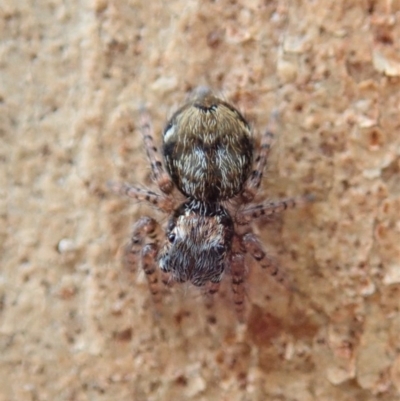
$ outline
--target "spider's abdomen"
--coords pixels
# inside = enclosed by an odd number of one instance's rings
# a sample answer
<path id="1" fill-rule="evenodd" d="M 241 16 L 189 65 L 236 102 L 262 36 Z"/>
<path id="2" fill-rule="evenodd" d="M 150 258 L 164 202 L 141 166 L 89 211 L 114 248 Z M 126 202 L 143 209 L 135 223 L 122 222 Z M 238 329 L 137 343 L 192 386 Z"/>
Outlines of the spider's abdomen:
<path id="1" fill-rule="evenodd" d="M 231 198 L 240 192 L 251 171 L 253 156 L 253 141 L 249 125 L 240 113 L 229 104 L 216 97 L 206 90 L 199 93 L 187 104 L 175 113 L 164 130 L 163 145 L 164 158 L 167 170 L 178 189 L 188 197 L 203 201 L 211 202 L 225 200 Z"/>

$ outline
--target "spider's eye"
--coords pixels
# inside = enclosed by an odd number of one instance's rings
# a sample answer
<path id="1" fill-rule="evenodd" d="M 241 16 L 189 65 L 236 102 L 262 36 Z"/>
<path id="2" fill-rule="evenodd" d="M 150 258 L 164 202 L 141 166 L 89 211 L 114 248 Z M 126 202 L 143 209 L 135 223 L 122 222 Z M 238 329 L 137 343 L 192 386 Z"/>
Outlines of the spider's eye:
<path id="1" fill-rule="evenodd" d="M 170 243 L 173 243 L 175 241 L 176 235 L 174 233 L 170 233 L 169 235 L 168 233 L 168 239 Z"/>
<path id="2" fill-rule="evenodd" d="M 217 245 L 216 247 L 216 251 L 219 256 L 221 256 L 225 253 L 226 249 L 224 245 Z"/>

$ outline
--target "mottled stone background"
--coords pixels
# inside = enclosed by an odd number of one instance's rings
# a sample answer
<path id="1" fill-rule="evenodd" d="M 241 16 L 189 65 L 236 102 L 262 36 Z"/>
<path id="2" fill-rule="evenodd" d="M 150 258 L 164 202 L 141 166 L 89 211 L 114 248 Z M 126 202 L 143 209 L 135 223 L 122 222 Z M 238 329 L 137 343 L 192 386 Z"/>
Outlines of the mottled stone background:
<path id="1" fill-rule="evenodd" d="M 259 0 L 171 1 L 76 0 L 0 1 L 0 247 L 0 401 L 79 400 L 256 400 L 341 401 L 398 400 L 400 396 L 400 117 L 400 0 L 264 1 Z M 255 229 L 298 291 L 283 290 L 256 265 L 249 265 L 247 325 L 238 324 L 233 312 L 228 275 L 214 311 L 217 321 L 210 324 L 201 298 L 195 289 L 179 286 L 164 296 L 164 315 L 156 320 L 143 273 L 130 275 L 121 267 L 121 248 L 128 237 L 131 223 L 149 209 L 108 193 L 105 183 L 111 179 L 152 185 L 137 125 L 139 108 L 145 103 L 151 111 L 158 134 L 168 116 L 197 85 L 209 85 L 243 110 L 260 133 L 273 109 L 281 111 L 277 139 L 263 186 L 265 196 L 271 199 L 313 192 L 318 197 L 315 204 L 289 212 L 272 222 L 261 222 Z"/>

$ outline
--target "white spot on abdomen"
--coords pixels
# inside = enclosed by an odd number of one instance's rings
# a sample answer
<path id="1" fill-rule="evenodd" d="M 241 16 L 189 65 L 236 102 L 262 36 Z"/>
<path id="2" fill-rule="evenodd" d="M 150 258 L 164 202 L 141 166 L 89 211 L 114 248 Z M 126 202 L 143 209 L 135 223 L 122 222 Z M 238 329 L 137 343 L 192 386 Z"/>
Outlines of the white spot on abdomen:
<path id="1" fill-rule="evenodd" d="M 173 125 L 165 132 L 164 137 L 164 142 L 167 142 L 172 135 L 174 134 L 175 130 L 175 126 Z"/>

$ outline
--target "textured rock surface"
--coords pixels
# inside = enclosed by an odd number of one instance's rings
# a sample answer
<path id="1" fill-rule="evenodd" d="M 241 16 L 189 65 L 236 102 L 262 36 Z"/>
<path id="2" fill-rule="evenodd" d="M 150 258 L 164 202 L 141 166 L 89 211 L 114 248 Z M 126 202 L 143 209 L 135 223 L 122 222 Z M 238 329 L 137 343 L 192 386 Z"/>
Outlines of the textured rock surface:
<path id="1" fill-rule="evenodd" d="M 0 400 L 337 400 L 394 400 L 400 398 L 400 220 L 400 1 L 328 1 L 270 2 L 257 0 L 204 2 L 176 0 L 169 3 L 115 0 L 57 2 L 44 0 L 19 2 L 3 1 L 0 7 L 0 262 Z M 195 290 L 178 287 L 165 296 L 163 317 L 154 319 L 149 293 L 142 273 L 131 276 L 120 267 L 121 247 L 129 236 L 129 224 L 150 209 L 108 194 L 104 182 L 111 179 L 151 185 L 149 171 L 137 129 L 138 108 L 145 102 L 151 111 L 158 133 L 170 113 L 182 102 L 190 89 L 203 84 L 222 92 L 247 115 L 261 131 L 273 109 L 281 111 L 278 138 L 264 183 L 265 196 L 272 198 L 314 192 L 319 200 L 314 205 L 288 213 L 275 221 L 258 224 L 257 231 L 299 291 L 284 291 L 254 265 L 248 282 L 248 324 L 239 326 L 233 313 L 228 281 L 215 305 L 216 323 L 208 323 L 201 298 Z"/>

